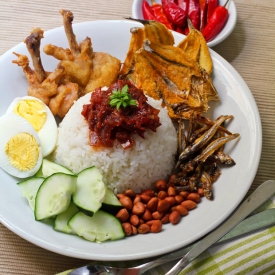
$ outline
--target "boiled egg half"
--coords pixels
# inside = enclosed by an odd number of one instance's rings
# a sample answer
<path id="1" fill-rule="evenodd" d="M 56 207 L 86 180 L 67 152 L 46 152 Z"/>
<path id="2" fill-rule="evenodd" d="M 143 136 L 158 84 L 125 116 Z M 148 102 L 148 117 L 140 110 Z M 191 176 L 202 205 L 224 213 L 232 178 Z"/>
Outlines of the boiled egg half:
<path id="1" fill-rule="evenodd" d="M 22 117 L 30 123 L 36 131 L 41 143 L 42 153 L 44 157 L 50 154 L 54 150 L 57 140 L 57 124 L 53 115 L 48 107 L 44 102 L 37 98 L 30 96 L 26 96 L 24 97 L 19 97 L 15 98 L 7 109 L 6 113 L 12 113 Z"/>
<path id="2" fill-rule="evenodd" d="M 42 163 L 43 156 L 42 151 L 40 140 L 36 132 L 31 124 L 25 119 L 13 113 L 3 115 L 0 119 L 0 127 L 1 131 L 0 138 L 0 167 L 9 174 L 19 178 L 25 178 L 33 175 L 37 172 L 40 167 Z"/>

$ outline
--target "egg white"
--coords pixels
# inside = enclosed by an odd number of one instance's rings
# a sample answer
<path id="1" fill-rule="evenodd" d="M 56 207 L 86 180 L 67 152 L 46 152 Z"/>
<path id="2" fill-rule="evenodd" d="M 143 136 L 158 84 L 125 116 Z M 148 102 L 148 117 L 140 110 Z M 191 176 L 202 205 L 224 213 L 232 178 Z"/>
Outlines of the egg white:
<path id="1" fill-rule="evenodd" d="M 44 157 L 49 155 L 54 149 L 57 141 L 57 133 L 58 133 L 56 120 L 48 107 L 44 102 L 37 98 L 30 96 L 25 96 L 23 97 L 18 97 L 14 99 L 8 108 L 6 112 L 7 113 L 13 113 L 14 111 L 15 106 L 21 101 L 26 100 L 35 100 L 43 104 L 45 108 L 47 118 L 45 123 L 42 128 L 38 131 L 37 132 L 39 138 L 41 142 L 42 152 Z"/>
<path id="2" fill-rule="evenodd" d="M 6 114 L 0 117 L 0 127 L 1 131 L 0 140 L 0 167 L 5 171 L 11 175 L 20 178 L 24 178 L 32 176 L 38 171 L 42 163 L 43 156 L 42 151 L 41 144 L 38 136 L 36 132 L 32 126 L 28 121 L 17 115 L 10 113 L 11 114 Z M 5 150 L 6 145 L 11 138 L 16 135 L 21 133 L 28 133 L 34 137 L 38 145 L 39 154 L 38 159 L 35 165 L 31 170 L 27 171 L 22 171 L 13 166 L 7 156 Z"/>

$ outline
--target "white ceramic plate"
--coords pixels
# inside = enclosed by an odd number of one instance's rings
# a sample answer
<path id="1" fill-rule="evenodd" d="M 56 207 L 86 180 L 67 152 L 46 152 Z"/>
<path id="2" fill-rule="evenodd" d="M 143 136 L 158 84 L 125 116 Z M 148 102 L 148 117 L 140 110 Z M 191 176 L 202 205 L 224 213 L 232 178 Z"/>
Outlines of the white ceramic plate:
<path id="1" fill-rule="evenodd" d="M 231 33 L 235 27 L 237 20 L 237 11 L 236 6 L 233 0 L 231 0 L 229 4 L 227 6 L 229 14 L 229 17 L 226 23 L 226 24 L 220 33 L 212 40 L 207 43 L 209 47 L 212 47 L 218 44 L 227 38 Z M 142 8 L 142 1 L 144 0 L 133 0 L 132 11 L 132 17 L 136 19 L 143 19 Z M 226 0 L 219 0 L 219 5 L 224 5 L 226 2 Z M 157 0 L 154 2 L 158 3 L 161 3 L 161 0 Z"/>
<path id="2" fill-rule="evenodd" d="M 223 168 L 221 176 L 214 186 L 215 199 L 211 202 L 204 198 L 195 210 L 190 211 L 189 215 L 183 218 L 178 226 L 165 225 L 162 232 L 158 234 L 137 235 L 113 242 L 108 242 L 100 244 L 88 242 L 78 237 L 57 232 L 52 229 L 50 225 L 34 221 L 34 215 L 16 184 L 18 180 L 6 174 L 0 168 L 0 222 L 16 234 L 34 244 L 54 252 L 77 258 L 99 260 L 129 260 L 145 258 L 162 254 L 187 245 L 201 237 L 216 227 L 231 214 L 246 194 L 253 180 L 258 167 L 261 151 L 262 136 L 261 129 L 261 123 L 257 107 L 250 91 L 246 84 L 234 68 L 215 52 L 211 51 L 214 67 L 213 80 L 222 101 L 218 104 L 212 104 L 208 117 L 215 118 L 222 114 L 232 114 L 235 118 L 228 125 L 229 130 L 235 133 L 240 133 L 241 137 L 238 141 L 234 140 L 226 145 L 226 152 L 230 154 L 237 163 L 234 167 Z M 119 58 L 123 61 L 129 46 L 131 26 L 140 26 L 140 24 L 132 21 L 96 21 L 74 24 L 73 26 L 78 41 L 82 41 L 87 35 L 92 38 L 94 51 L 100 51 L 107 52 Z M 21 68 L 11 62 L 15 57 L 12 52 L 27 54 L 25 44 L 21 43 L 0 57 L 0 115 L 4 114 L 8 106 L 16 96 L 25 96 L 28 85 Z M 69 47 L 62 27 L 45 32 L 45 37 L 42 41 L 42 47 L 48 42 L 63 47 Z M 46 70 L 52 71 L 57 63 L 55 59 L 42 53 L 42 62 Z M 175 33 L 176 44 L 183 39 L 182 35 Z M 17 39 L 22 41 L 22 36 Z"/>

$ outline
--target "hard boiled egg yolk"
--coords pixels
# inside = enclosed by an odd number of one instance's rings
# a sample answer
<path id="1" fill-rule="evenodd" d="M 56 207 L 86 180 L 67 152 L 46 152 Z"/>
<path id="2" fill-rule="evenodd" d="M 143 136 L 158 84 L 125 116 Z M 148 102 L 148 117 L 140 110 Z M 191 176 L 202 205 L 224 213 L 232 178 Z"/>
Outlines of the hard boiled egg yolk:
<path id="1" fill-rule="evenodd" d="M 47 119 L 47 115 L 45 107 L 42 102 L 40 102 L 36 100 L 23 100 L 18 102 L 15 106 L 13 110 L 15 114 L 19 115 L 25 119 L 29 121 L 29 123 L 33 126 L 37 133 L 41 128 L 42 128 L 45 123 Z"/>
<path id="2" fill-rule="evenodd" d="M 5 152 L 10 162 L 13 166 L 14 167 L 21 171 L 28 171 L 34 168 L 38 160 L 39 156 L 39 146 L 36 141 L 36 140 L 31 134 L 27 133 L 21 133 L 13 136 L 7 143 L 5 147 Z"/>

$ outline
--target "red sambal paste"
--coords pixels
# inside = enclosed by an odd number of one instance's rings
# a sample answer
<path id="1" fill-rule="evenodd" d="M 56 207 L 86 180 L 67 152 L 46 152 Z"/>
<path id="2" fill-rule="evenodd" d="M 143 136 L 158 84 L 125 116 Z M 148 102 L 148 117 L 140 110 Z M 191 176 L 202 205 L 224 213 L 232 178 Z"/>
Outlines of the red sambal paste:
<path id="1" fill-rule="evenodd" d="M 82 114 L 88 123 L 89 125 L 89 129 L 90 145 L 98 147 L 103 146 L 108 147 L 112 147 L 116 139 L 124 149 L 132 147 L 134 143 L 132 135 L 137 134 L 144 139 L 144 134 L 147 129 L 151 129 L 155 133 L 157 128 L 161 125 L 158 114 L 159 110 L 153 107 L 147 103 L 147 99 L 142 90 L 134 86 L 130 81 L 120 80 L 119 81 L 110 86 L 107 90 L 97 88 L 91 95 L 90 103 L 83 106 Z M 110 106 L 110 97 L 112 94 L 113 90 L 117 90 L 121 91 L 125 85 L 128 85 L 128 92 L 133 99 L 137 101 L 137 106 L 120 107 L 119 109 Z"/>

